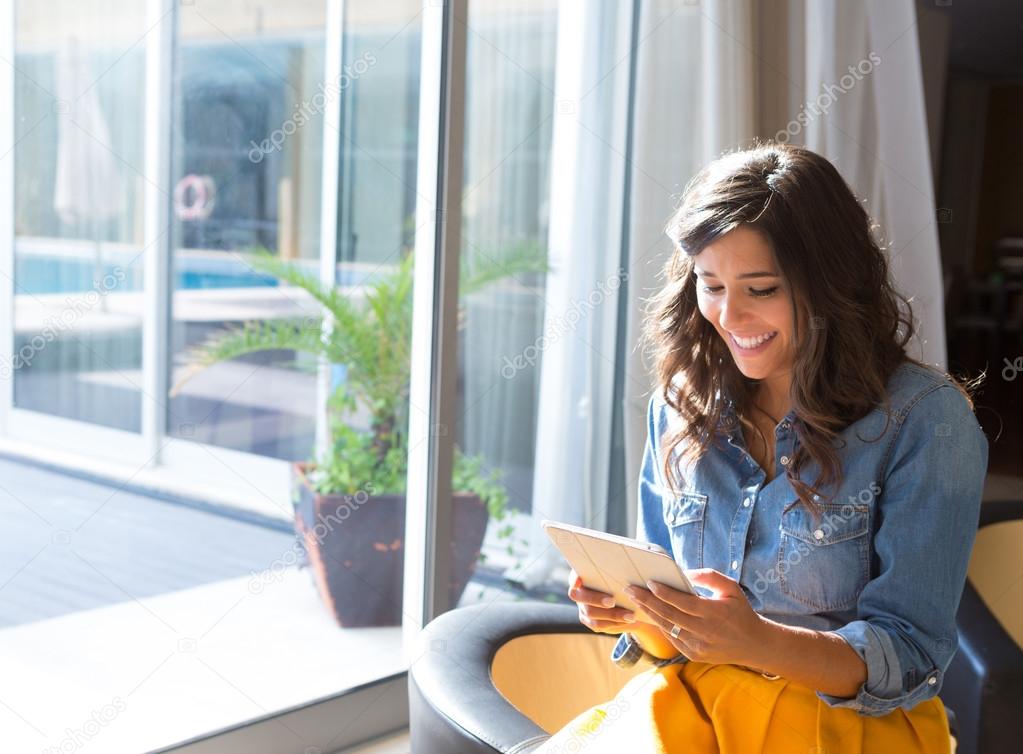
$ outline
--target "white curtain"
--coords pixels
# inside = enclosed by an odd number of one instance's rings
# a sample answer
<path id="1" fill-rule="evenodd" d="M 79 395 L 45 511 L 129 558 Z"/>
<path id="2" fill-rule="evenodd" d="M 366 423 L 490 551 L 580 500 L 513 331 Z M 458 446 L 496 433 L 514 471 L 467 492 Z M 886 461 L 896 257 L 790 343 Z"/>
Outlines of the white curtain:
<path id="1" fill-rule="evenodd" d="M 461 252 L 470 262 L 499 259 L 520 245 L 546 244 L 548 175 L 551 157 L 551 129 L 554 56 L 557 12 L 553 2 L 525 7 L 513 1 L 472 4 L 468 45 L 462 244 Z M 501 468 L 512 502 L 529 498 L 537 417 L 523 406 L 535 406 L 539 371 L 533 364 L 512 372 L 505 360 L 527 352 L 541 327 L 545 297 L 534 290 L 527 274 L 497 282 L 465 300 L 466 317 L 462 337 L 464 404 L 462 408 L 462 449 L 472 455 L 483 455 L 488 468 Z"/>
<path id="2" fill-rule="evenodd" d="M 559 4 L 551 158 L 548 260 L 551 268 L 546 281 L 536 439 L 531 525 L 527 528 L 528 552 L 504 577 L 531 587 L 548 579 L 553 568 L 564 561 L 539 525 L 546 518 L 602 529 L 606 527 L 607 487 L 619 290 L 625 283 L 625 271 L 620 269 L 629 72 L 627 54 L 631 24 L 631 4 L 610 1 L 563 0 Z"/>
<path id="3" fill-rule="evenodd" d="M 915 7 L 912 0 L 868 0 L 852 3 L 841 0 L 816 0 L 805 3 L 806 107 L 821 111 L 808 119 L 804 144 L 827 157 L 841 172 L 881 229 L 884 240 L 890 243 L 889 258 L 896 286 L 910 299 L 919 332 L 909 346 L 910 355 L 944 369 L 946 365 L 942 280 L 935 211 L 932 171 Z"/>

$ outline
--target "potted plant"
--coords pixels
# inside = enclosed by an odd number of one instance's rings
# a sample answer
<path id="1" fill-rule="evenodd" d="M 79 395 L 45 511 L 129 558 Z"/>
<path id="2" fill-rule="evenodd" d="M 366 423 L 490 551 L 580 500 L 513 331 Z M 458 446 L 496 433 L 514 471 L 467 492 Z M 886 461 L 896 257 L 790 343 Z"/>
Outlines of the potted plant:
<path id="1" fill-rule="evenodd" d="M 219 332 L 190 350 L 190 369 L 174 388 L 172 395 L 196 372 L 223 361 L 259 351 L 290 350 L 325 359 L 338 375 L 326 406 L 330 440 L 313 461 L 293 464 L 294 527 L 306 553 L 319 593 L 341 627 L 401 625 L 412 305 L 413 254 L 407 249 L 397 267 L 362 286 L 360 298 L 323 284 L 297 266 L 261 250 L 249 258 L 253 268 L 303 290 L 319 303 L 326 316 L 291 320 L 252 321 Z M 485 475 L 481 458 L 465 456 L 456 445 L 453 466 L 453 523 L 449 593 L 452 606 L 457 603 L 475 570 L 489 519 L 504 520 L 507 498 L 499 469 Z M 466 296 L 512 274 L 547 271 L 544 253 L 536 244 L 515 245 L 495 258 L 479 255 L 475 264 L 462 266 L 459 295 Z M 360 411 L 368 417 L 368 426 L 354 427 L 352 417 Z M 510 537 L 510 525 L 499 529 L 498 537 Z M 459 329 L 465 320 L 459 311 Z"/>

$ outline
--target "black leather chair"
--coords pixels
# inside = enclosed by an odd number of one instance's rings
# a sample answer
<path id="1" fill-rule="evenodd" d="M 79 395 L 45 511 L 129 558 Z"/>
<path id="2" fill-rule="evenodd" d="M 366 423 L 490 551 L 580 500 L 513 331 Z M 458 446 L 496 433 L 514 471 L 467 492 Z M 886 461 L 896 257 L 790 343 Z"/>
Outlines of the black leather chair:
<path id="1" fill-rule="evenodd" d="M 946 674 L 940 695 L 946 705 L 955 711 L 958 729 L 956 754 L 994 754 L 1023 751 L 1023 601 L 1020 597 L 1023 587 L 1023 501 L 990 501 L 983 504 L 967 582 L 957 615 L 959 648 Z"/>

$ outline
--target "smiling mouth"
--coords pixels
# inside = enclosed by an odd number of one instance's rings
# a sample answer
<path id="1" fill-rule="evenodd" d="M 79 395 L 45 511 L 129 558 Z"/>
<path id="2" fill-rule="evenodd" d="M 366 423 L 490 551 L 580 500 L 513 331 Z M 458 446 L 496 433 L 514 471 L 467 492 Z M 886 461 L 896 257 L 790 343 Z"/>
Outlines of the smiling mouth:
<path id="1" fill-rule="evenodd" d="M 777 336 L 778 332 L 774 331 L 762 336 L 758 336 L 754 338 L 743 338 L 741 342 L 729 331 L 729 338 L 738 350 L 742 352 L 751 353 L 756 352 L 762 349 Z"/>

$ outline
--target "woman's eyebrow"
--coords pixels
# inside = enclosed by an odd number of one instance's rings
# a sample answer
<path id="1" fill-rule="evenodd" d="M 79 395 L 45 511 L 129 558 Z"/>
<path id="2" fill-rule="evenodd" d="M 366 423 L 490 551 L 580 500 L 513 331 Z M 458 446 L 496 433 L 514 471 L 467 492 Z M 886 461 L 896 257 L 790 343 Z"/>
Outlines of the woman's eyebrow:
<path id="1" fill-rule="evenodd" d="M 765 277 L 780 277 L 775 273 L 763 271 L 759 271 L 757 272 L 751 272 L 738 275 L 736 279 L 762 278 Z M 694 269 L 695 274 L 702 277 L 709 277 L 718 278 L 713 272 L 702 270 Z"/>

